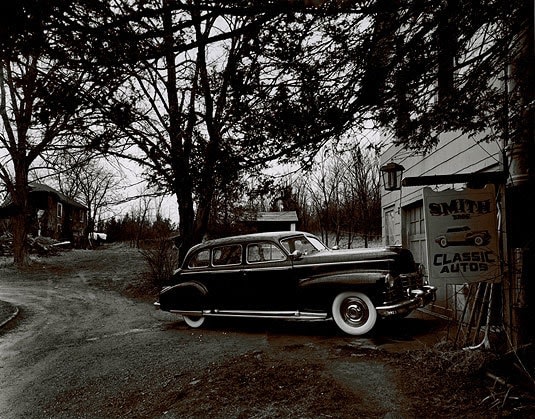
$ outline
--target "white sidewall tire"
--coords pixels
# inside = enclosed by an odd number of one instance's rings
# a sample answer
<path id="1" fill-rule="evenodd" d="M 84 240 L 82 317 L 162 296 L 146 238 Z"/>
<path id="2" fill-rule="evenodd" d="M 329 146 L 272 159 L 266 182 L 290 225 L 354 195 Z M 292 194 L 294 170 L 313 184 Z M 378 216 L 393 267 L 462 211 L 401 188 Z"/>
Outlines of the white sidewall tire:
<path id="1" fill-rule="evenodd" d="M 344 292 L 337 295 L 332 304 L 332 316 L 337 326 L 344 332 L 351 335 L 362 335 L 369 332 L 375 326 L 377 319 L 377 313 L 375 308 L 369 297 L 362 293 L 356 292 Z"/>
<path id="2" fill-rule="evenodd" d="M 184 315 L 183 317 L 186 324 L 191 328 L 198 328 L 202 326 L 205 322 L 206 318 L 202 316 L 198 317 L 199 316 L 192 317 Z"/>

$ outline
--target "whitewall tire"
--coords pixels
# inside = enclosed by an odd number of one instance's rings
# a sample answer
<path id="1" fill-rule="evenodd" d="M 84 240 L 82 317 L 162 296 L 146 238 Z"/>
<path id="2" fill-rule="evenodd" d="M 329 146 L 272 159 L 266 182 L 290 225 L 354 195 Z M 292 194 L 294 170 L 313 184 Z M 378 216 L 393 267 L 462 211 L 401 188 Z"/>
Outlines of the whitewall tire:
<path id="1" fill-rule="evenodd" d="M 194 328 L 198 328 L 202 326 L 205 322 L 206 318 L 203 316 L 188 316 L 184 315 L 183 317 L 185 322 L 189 327 Z"/>
<path id="2" fill-rule="evenodd" d="M 332 304 L 332 316 L 337 326 L 344 332 L 351 335 L 362 335 L 368 332 L 375 326 L 377 319 L 377 313 L 375 308 L 369 297 L 362 293 L 356 292 L 344 292 L 337 295 Z"/>

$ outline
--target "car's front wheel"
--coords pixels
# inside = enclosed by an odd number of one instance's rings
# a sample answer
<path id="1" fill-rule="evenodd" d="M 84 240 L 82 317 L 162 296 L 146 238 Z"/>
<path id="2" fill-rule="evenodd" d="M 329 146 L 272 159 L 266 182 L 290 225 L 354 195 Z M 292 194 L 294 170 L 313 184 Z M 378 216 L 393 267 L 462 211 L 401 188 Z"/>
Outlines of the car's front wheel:
<path id="1" fill-rule="evenodd" d="M 194 328 L 198 328 L 202 326 L 205 322 L 206 318 L 203 316 L 188 316 L 184 315 L 183 317 L 185 322 L 189 327 Z"/>
<path id="2" fill-rule="evenodd" d="M 336 296 L 332 304 L 332 316 L 337 326 L 344 332 L 351 335 L 361 335 L 370 331 L 374 326 L 377 320 L 377 313 L 375 308 L 369 297 L 362 293 L 356 292 L 342 292 Z"/>

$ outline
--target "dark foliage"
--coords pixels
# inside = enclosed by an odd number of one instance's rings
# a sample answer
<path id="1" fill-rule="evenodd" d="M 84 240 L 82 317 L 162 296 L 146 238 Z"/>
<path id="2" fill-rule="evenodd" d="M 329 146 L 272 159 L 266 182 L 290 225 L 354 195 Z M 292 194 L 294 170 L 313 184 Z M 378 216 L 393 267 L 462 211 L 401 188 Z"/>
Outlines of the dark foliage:
<path id="1" fill-rule="evenodd" d="M 52 0 L 39 0 L 2 6 L 11 19 L 2 28 L 1 38 L 3 59 L 16 59 L 38 53 L 48 68 L 62 68 L 43 80 L 21 76 L 12 81 L 35 94 L 32 124 L 56 128 L 57 116 L 69 116 L 71 137 L 82 137 L 88 148 L 107 154 L 130 158 L 143 166 L 147 177 L 154 185 L 176 194 L 180 208 L 181 234 L 191 243 L 200 240 L 206 233 L 216 195 L 246 171 L 257 171 L 272 160 L 310 162 L 312 157 L 327 141 L 336 141 L 351 129 L 363 128 L 369 121 L 393 134 L 395 142 L 425 151 L 436 144 L 441 133 L 454 130 L 488 140 L 517 134 L 507 121 L 524 121 L 527 104 L 517 90 L 503 91 L 507 63 L 513 61 L 527 24 L 528 8 L 522 0 L 477 2 L 465 0 L 432 1 L 408 0 L 341 1 L 185 2 L 174 0 L 138 2 L 113 2 L 82 0 L 68 3 Z M 521 78 L 522 66 L 518 61 L 513 77 Z M 30 154 L 34 157 L 42 151 L 40 146 Z"/>

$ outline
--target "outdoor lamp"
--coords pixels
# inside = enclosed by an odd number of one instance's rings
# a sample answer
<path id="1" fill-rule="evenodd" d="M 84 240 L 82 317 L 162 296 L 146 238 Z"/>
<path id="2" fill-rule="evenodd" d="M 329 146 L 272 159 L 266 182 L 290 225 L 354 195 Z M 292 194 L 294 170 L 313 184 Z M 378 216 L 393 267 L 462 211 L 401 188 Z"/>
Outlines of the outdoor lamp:
<path id="1" fill-rule="evenodd" d="M 401 181 L 404 167 L 400 165 L 393 162 L 381 166 L 380 170 L 382 173 L 383 183 L 385 190 L 389 191 L 400 190 L 401 188 Z"/>

